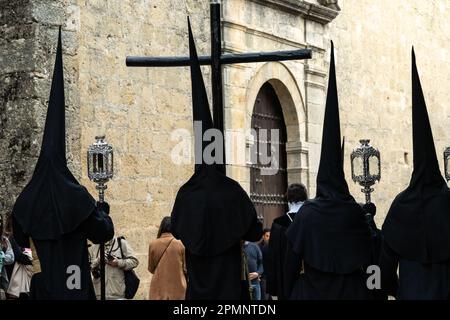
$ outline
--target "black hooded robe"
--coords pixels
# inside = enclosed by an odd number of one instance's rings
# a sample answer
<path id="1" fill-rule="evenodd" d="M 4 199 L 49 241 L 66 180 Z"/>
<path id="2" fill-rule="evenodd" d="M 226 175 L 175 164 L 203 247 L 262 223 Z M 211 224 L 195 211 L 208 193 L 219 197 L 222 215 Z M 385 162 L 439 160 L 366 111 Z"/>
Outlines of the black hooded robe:
<path id="1" fill-rule="evenodd" d="M 382 287 L 390 291 L 396 290 L 396 298 L 402 300 L 450 300 L 450 191 L 440 171 L 426 105 L 416 65 L 414 50 L 412 50 L 412 96 L 413 142 L 414 168 L 409 186 L 394 199 L 383 225 L 384 242 L 382 256 L 380 263 L 382 274 Z M 399 283 L 395 278 L 398 266 L 399 272 Z"/>
<path id="2" fill-rule="evenodd" d="M 373 298 L 366 286 L 366 278 L 365 267 L 370 262 L 371 246 L 370 231 L 364 217 L 364 211 L 355 201 L 349 192 L 344 173 L 340 136 L 339 112 L 334 61 L 334 50 L 332 42 L 329 80 L 322 140 L 321 158 L 317 178 L 317 193 L 315 199 L 306 201 L 296 215 L 293 222 L 286 231 L 287 243 L 284 278 L 286 294 L 291 300 L 366 299 Z"/>
<path id="3" fill-rule="evenodd" d="M 54 71 L 43 139 L 40 154 L 31 180 L 18 197 L 13 209 L 13 233 L 18 245 L 24 248 L 30 246 L 29 238 L 33 240 L 41 266 L 41 272 L 34 275 L 32 279 L 30 295 L 31 299 L 74 300 L 95 299 L 95 295 L 91 279 L 87 247 L 87 239 L 97 243 L 108 241 L 114 234 L 113 222 L 108 215 L 109 211 L 107 203 L 97 207 L 95 201 L 85 188 L 79 184 L 68 168 L 65 151 L 65 108 L 61 34 L 60 30 Z"/>
<path id="4" fill-rule="evenodd" d="M 196 141 L 200 138 L 203 144 L 196 144 L 196 160 L 195 173 L 178 191 L 172 213 L 172 232 L 176 238 L 181 239 L 186 249 L 187 278 L 188 282 L 186 299 L 193 300 L 230 300 L 249 299 L 249 284 L 245 280 L 242 253 L 242 240 L 257 241 L 262 237 L 262 224 L 258 222 L 256 210 L 248 196 L 239 184 L 224 174 L 224 167 L 217 164 L 206 164 L 202 155 L 200 160 L 197 156 L 197 150 L 204 151 L 207 143 L 201 137 L 196 137 Z M 190 24 L 188 19 L 193 111 L 193 120 L 201 122 L 202 126 L 202 134 L 213 127 L 208 101 Z"/>

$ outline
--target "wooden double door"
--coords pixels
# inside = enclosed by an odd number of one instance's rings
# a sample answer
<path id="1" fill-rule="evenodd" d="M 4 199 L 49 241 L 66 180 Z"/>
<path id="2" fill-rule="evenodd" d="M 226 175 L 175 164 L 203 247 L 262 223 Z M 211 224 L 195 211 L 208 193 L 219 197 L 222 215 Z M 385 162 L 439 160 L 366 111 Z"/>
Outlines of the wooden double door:
<path id="1" fill-rule="evenodd" d="M 274 218 L 284 215 L 287 210 L 287 202 L 285 197 L 287 189 L 287 159 L 286 148 L 287 136 L 285 123 L 280 102 L 274 89 L 270 83 L 265 83 L 261 88 L 257 96 L 253 110 L 251 125 L 254 130 L 253 148 L 256 152 L 251 165 L 250 178 L 250 197 L 254 204 L 259 216 L 264 219 L 264 227 L 270 227 Z M 267 170 L 270 166 L 279 168 L 276 174 L 271 174 L 275 170 Z M 267 164 L 267 157 L 273 156 L 272 163 Z M 274 129 L 278 130 L 278 138 L 272 134 Z"/>

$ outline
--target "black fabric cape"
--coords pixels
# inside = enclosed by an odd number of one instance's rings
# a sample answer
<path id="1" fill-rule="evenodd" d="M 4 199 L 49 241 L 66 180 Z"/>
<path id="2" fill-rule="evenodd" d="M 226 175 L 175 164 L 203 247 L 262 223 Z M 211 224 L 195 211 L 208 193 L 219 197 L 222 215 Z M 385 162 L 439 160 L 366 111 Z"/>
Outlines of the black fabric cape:
<path id="1" fill-rule="evenodd" d="M 175 237 L 181 239 L 186 248 L 186 255 L 188 274 L 188 280 L 187 299 L 239 299 L 241 294 L 241 240 L 255 241 L 260 239 L 262 232 L 262 227 L 257 220 L 257 214 L 251 201 L 246 193 L 237 182 L 223 174 L 215 164 L 209 165 L 204 163 L 203 159 L 196 159 L 195 173 L 178 191 L 172 213 L 172 231 Z M 202 121 L 202 133 L 213 127 L 205 88 L 189 21 L 189 43 L 190 47 L 193 112 L 194 121 Z M 203 150 L 205 146 L 203 142 L 201 146 L 195 145 Z"/>
<path id="2" fill-rule="evenodd" d="M 65 144 L 65 110 L 64 87 L 61 35 L 61 30 L 59 36 L 54 70 L 46 121 L 40 154 L 31 180 L 18 197 L 13 208 L 13 216 L 26 234 L 36 239 L 45 240 L 59 238 L 63 235 L 74 231 L 93 211 L 95 207 L 95 201 L 85 188 L 80 185 L 67 167 Z"/>
<path id="3" fill-rule="evenodd" d="M 370 261 L 371 247 L 370 231 L 364 217 L 364 212 L 349 193 L 343 170 L 339 113 L 334 58 L 334 48 L 332 42 L 328 91 L 326 103 L 320 164 L 317 179 L 317 191 L 315 199 L 306 201 L 299 211 L 286 233 L 291 254 L 287 258 L 286 273 L 287 283 L 292 289 L 292 282 L 295 278 L 299 281 L 291 293 L 291 299 L 311 298 L 316 299 L 365 298 L 359 295 L 364 292 L 365 282 L 361 282 L 361 269 Z M 310 271 L 298 276 L 299 265 L 291 267 L 301 260 Z M 326 281 L 322 288 L 319 284 L 320 279 Z M 350 295 L 340 295 L 339 292 L 348 292 Z M 312 281 L 316 285 L 309 285 Z M 350 296 L 353 291 L 355 296 Z"/>
<path id="4" fill-rule="evenodd" d="M 424 97 L 416 65 L 414 50 L 412 50 L 412 100 L 414 168 L 409 186 L 395 198 L 389 210 L 382 228 L 385 240 L 389 246 L 404 259 L 425 263 L 433 263 L 445 261 L 450 259 L 450 192 L 440 171 Z"/>
<path id="5" fill-rule="evenodd" d="M 41 151 L 32 179 L 19 196 L 13 210 L 13 233 L 18 245 L 22 247 L 30 247 L 30 237 L 32 238 L 38 255 L 41 267 L 41 272 L 34 275 L 32 279 L 30 296 L 32 299 L 73 300 L 95 299 L 90 273 L 87 246 L 87 238 L 96 243 L 108 241 L 114 234 L 113 223 L 108 215 L 109 207 L 104 203 L 101 208 L 96 208 L 95 201 L 83 186 L 79 185 L 67 167 L 65 152 L 65 112 L 61 39 L 61 29 L 59 35 L 55 67 Z M 79 275 L 75 273 L 79 273 L 80 285 L 70 289 L 67 285 L 71 275 Z M 77 269 L 71 269 L 75 265 Z"/>

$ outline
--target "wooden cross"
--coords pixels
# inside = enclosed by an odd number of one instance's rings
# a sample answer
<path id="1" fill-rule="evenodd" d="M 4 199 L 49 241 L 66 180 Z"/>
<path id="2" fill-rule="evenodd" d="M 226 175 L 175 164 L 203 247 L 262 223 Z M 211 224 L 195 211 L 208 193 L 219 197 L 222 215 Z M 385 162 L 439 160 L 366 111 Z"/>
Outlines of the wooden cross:
<path id="1" fill-rule="evenodd" d="M 311 59 L 311 50 L 305 49 L 270 52 L 263 52 L 236 54 L 222 54 L 221 43 L 221 36 L 220 19 L 221 15 L 220 0 L 211 0 L 210 7 L 211 51 L 211 56 L 199 56 L 199 61 L 201 65 L 210 65 L 212 69 L 211 74 L 212 91 L 213 113 L 213 120 L 215 128 L 219 130 L 224 138 L 223 99 L 222 65 L 230 64 L 276 61 Z M 188 56 L 184 57 L 148 57 L 128 56 L 125 63 L 129 67 L 167 67 L 190 66 L 190 59 Z M 224 157 L 222 169 L 225 173 L 225 152 L 222 153 Z M 223 148 L 225 148 L 225 141 L 223 141 Z"/>

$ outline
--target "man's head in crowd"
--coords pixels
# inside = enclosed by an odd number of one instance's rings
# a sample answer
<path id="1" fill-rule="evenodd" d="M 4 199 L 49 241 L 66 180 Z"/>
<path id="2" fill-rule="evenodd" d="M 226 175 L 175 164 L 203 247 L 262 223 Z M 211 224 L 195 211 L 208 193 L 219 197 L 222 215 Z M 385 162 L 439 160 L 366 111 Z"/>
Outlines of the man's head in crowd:
<path id="1" fill-rule="evenodd" d="M 294 183 L 290 185 L 289 185 L 286 196 L 289 203 L 293 203 L 304 202 L 308 197 L 306 188 L 304 184 L 300 183 Z"/>

